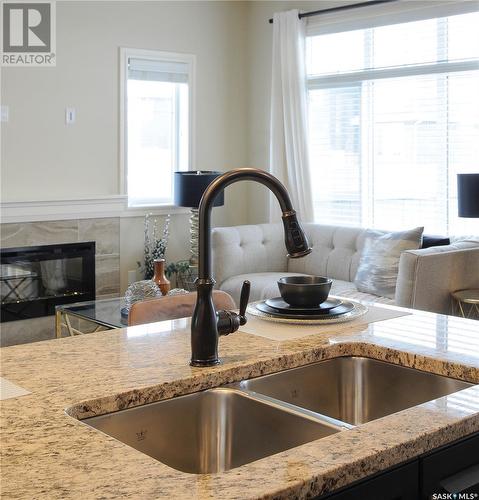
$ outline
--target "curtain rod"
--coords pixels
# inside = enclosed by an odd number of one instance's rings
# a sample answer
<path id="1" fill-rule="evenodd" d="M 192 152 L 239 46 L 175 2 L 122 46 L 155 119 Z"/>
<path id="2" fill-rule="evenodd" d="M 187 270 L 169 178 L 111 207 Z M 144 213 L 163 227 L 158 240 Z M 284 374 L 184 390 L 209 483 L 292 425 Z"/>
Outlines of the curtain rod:
<path id="1" fill-rule="evenodd" d="M 327 13 L 338 12 L 338 11 L 347 10 L 364 7 L 385 3 L 395 2 L 399 0 L 371 0 L 369 1 L 363 2 L 355 4 L 351 4 L 335 7 L 319 10 L 301 13 L 298 15 L 300 19 L 306 17 L 310 17 Z M 274 23 L 272 17 L 269 21 L 270 24 Z"/>

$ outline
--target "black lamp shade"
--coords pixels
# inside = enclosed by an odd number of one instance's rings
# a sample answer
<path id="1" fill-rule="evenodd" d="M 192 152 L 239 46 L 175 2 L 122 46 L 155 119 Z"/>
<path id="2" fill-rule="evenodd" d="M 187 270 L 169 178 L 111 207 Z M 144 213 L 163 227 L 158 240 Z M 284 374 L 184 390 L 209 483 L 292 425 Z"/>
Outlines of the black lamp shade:
<path id="1" fill-rule="evenodd" d="M 479 173 L 470 173 L 466 174 L 458 174 L 457 178 L 458 180 L 458 213 L 459 217 L 479 218 Z"/>
<path id="2" fill-rule="evenodd" d="M 194 208 L 198 208 L 202 195 L 210 183 L 221 174 L 221 172 L 213 171 L 185 171 L 181 172 L 175 172 L 174 177 L 174 203 L 178 206 Z M 214 206 L 220 206 L 224 205 L 224 192 L 222 192 L 215 198 Z"/>

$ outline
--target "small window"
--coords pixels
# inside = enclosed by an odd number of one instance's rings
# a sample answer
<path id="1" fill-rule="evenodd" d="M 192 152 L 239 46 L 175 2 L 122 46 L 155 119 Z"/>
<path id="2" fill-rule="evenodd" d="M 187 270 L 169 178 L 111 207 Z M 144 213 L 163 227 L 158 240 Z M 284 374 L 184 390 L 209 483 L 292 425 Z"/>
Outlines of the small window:
<path id="1" fill-rule="evenodd" d="M 176 170 L 190 170 L 192 152 L 191 144 L 192 102 L 192 94 L 194 63 L 194 56 L 153 51 L 145 51 L 130 49 L 123 49 L 123 168 L 124 190 L 128 194 L 128 207 L 143 207 L 173 204 L 173 175 Z"/>

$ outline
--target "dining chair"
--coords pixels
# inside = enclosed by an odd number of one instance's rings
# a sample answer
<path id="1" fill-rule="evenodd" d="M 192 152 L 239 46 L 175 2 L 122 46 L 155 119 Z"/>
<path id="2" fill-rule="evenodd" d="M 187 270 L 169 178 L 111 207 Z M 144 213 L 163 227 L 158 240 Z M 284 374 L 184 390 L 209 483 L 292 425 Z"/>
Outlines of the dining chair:
<path id="1" fill-rule="evenodd" d="M 196 292 L 186 294 L 166 296 L 134 303 L 130 308 L 128 320 L 128 325 L 132 326 L 149 323 L 175 319 L 192 316 L 196 301 Z M 228 310 L 236 309 L 235 303 L 231 296 L 227 293 L 219 290 L 213 290 L 213 301 L 217 310 L 224 309 Z"/>

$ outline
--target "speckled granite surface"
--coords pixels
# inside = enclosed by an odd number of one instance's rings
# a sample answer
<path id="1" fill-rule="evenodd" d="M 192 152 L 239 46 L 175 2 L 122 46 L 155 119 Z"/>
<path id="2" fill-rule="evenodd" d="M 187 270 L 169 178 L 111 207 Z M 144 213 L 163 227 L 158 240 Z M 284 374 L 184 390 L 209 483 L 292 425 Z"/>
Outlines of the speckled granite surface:
<path id="1" fill-rule="evenodd" d="M 207 369 L 189 367 L 189 333 L 186 319 L 1 349 L 1 376 L 31 391 L 30 395 L 1 402 L 1 498 L 82 498 L 189 499 L 306 498 L 330 491 L 432 449 L 479 430 L 479 387 L 471 387 L 460 392 L 254 462 L 221 474 L 196 475 L 179 472 L 85 425 L 73 417 L 95 415 L 192 392 L 332 357 L 355 354 L 366 356 L 479 383 L 479 322 L 418 312 L 412 315 L 322 335 L 315 335 L 282 343 L 244 333 L 236 333 L 220 340 L 221 365 Z"/>

